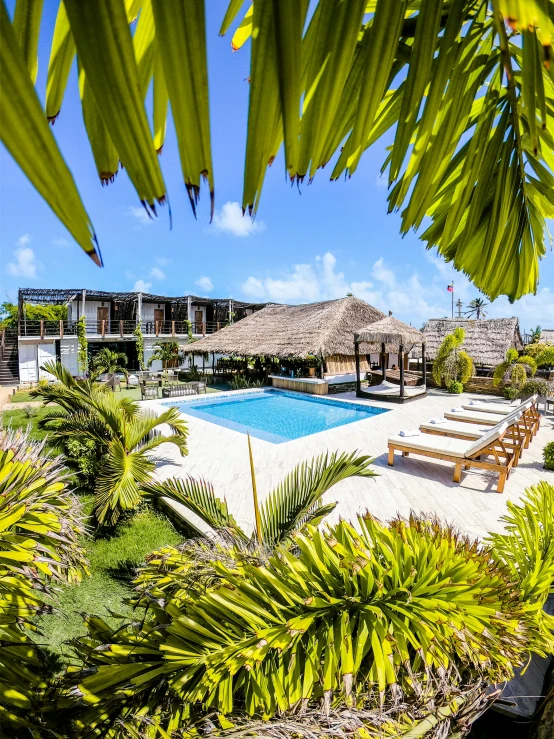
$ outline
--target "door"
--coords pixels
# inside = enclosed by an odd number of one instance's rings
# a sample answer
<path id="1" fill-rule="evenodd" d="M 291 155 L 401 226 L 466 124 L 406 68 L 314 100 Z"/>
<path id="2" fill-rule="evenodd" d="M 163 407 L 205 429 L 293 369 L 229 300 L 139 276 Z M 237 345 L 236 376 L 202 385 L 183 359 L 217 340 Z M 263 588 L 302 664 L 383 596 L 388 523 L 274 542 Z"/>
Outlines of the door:
<path id="1" fill-rule="evenodd" d="M 55 343 L 51 344 L 40 344 L 37 346 L 38 354 L 39 379 L 54 380 L 55 378 L 49 373 L 40 368 L 47 362 L 56 362 L 56 354 Z"/>
<path id="2" fill-rule="evenodd" d="M 19 373 L 21 382 L 30 383 L 36 383 L 38 379 L 37 366 L 37 345 L 20 342 L 19 345 Z"/>
<path id="3" fill-rule="evenodd" d="M 164 317 L 164 308 L 160 309 L 154 309 L 154 320 L 155 332 L 157 333 L 161 332 L 163 328 Z"/>
<path id="4" fill-rule="evenodd" d="M 97 333 L 103 333 L 102 326 L 102 322 L 104 322 L 104 331 L 107 332 L 109 331 L 108 319 L 109 317 L 109 311 L 108 307 L 97 307 Z"/>
<path id="5" fill-rule="evenodd" d="M 203 311 L 201 310 L 195 310 L 194 315 L 194 319 L 195 325 L 194 332 L 197 333 L 202 333 L 203 315 Z"/>

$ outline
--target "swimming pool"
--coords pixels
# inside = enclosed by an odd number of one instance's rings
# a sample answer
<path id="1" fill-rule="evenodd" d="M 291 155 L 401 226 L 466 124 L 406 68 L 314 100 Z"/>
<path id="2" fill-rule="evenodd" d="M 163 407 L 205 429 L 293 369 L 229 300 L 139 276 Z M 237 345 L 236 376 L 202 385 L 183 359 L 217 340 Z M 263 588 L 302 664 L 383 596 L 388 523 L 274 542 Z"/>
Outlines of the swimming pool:
<path id="1" fill-rule="evenodd" d="M 274 443 L 282 443 L 330 429 L 362 420 L 387 412 L 385 409 L 313 396 L 268 389 L 214 399 L 210 398 L 197 401 L 165 404 L 177 406 L 181 412 L 259 438 Z"/>

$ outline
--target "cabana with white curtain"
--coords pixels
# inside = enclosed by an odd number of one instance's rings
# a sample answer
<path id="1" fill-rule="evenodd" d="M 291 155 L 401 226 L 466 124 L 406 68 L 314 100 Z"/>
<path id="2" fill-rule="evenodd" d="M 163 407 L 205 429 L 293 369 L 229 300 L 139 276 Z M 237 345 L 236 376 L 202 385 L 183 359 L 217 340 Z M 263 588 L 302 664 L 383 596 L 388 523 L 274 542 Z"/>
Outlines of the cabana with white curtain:
<path id="1" fill-rule="evenodd" d="M 426 391 L 425 337 L 420 331 L 408 325 L 390 315 L 365 327 L 354 334 L 354 343 L 356 363 L 356 396 L 361 398 L 402 403 L 425 397 Z M 360 345 L 364 354 L 379 353 L 381 358 L 382 378 L 380 384 L 371 386 L 366 389 L 361 389 L 360 362 Z M 416 344 L 421 344 L 422 349 L 423 367 L 422 386 L 405 386 L 405 371 L 407 367 L 409 353 Z M 399 384 L 392 383 L 387 380 L 387 356 L 391 353 L 398 353 L 399 377 Z"/>

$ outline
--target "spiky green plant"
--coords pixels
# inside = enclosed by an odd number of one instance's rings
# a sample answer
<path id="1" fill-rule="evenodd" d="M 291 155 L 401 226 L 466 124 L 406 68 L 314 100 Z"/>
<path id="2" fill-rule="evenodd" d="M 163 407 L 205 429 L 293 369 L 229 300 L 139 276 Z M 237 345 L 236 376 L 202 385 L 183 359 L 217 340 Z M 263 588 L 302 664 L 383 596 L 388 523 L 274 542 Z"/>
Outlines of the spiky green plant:
<path id="1" fill-rule="evenodd" d="M 384 525 L 367 514 L 359 518 L 356 530 L 345 521 L 321 531 L 310 525 L 278 544 L 274 551 L 247 554 L 242 547 L 219 542 L 189 543 L 180 551 L 168 549 L 154 554 L 137 578 L 137 604 L 145 616 L 112 631 L 99 619 L 87 623 L 89 635 L 73 643 L 88 668 L 82 674 L 68 673 L 68 698 L 77 696 L 89 707 L 76 718 L 77 729 L 86 736 L 122 737 L 150 726 L 153 734 L 178 730 L 195 733 L 209 716 L 223 715 L 220 729 L 250 733 L 245 717 L 257 716 L 289 726 L 284 736 L 303 735 L 318 713 L 325 727 L 346 707 L 370 735 L 385 736 L 446 736 L 465 701 L 463 694 L 475 691 L 482 698 L 486 685 L 510 679 L 515 668 L 526 663 L 531 652 L 546 655 L 554 648 L 553 619 L 541 611 L 554 576 L 554 536 L 552 511 L 554 488 L 545 483 L 528 491 L 521 505 L 510 505 L 506 535 L 494 535 L 484 545 L 473 542 L 434 521 L 424 521 L 414 516 Z M 258 736 L 271 736 L 272 724 L 255 723 Z"/>
<path id="2" fill-rule="evenodd" d="M 77 437 L 82 441 L 91 440 L 96 444 L 100 470 L 96 478 L 94 491 L 96 500 L 95 511 L 99 523 L 115 524 L 121 512 L 135 508 L 142 500 L 144 486 L 150 482 L 155 465 L 148 454 L 164 443 L 174 444 L 183 456 L 187 453 L 187 427 L 177 409 L 172 407 L 158 415 L 142 410 L 137 402 L 108 393 L 90 381 L 77 381 L 58 363 L 45 363 L 44 369 L 54 376 L 59 382 L 47 387 L 34 389 L 33 395 L 62 407 L 53 409 L 40 420 L 40 427 L 53 431 L 53 443 L 59 444 Z M 168 424 L 171 433 L 167 436 L 159 433 L 159 427 Z"/>
<path id="3" fill-rule="evenodd" d="M 452 333 L 445 336 L 438 350 L 432 369 L 433 378 L 438 387 L 443 386 L 449 388 L 453 382 L 461 382 L 464 386 L 474 373 L 474 364 L 472 358 L 464 351 L 460 348 L 465 340 L 465 332 L 463 328 L 457 326 Z"/>
<path id="4" fill-rule="evenodd" d="M 159 342 L 154 345 L 154 351 L 148 360 L 147 365 L 150 366 L 156 360 L 160 360 L 164 369 L 168 367 L 176 367 L 180 361 L 182 361 L 184 355 L 180 350 L 178 342 L 174 341 L 170 341 L 166 342 Z"/>
<path id="5" fill-rule="evenodd" d="M 537 368 L 542 367 L 550 367 L 554 366 L 554 346 L 545 345 L 537 355 L 536 354 L 535 360 Z"/>
<path id="6" fill-rule="evenodd" d="M 473 281 L 491 300 L 504 293 L 514 300 L 537 289 L 540 260 L 546 252 L 546 224 L 553 216 L 554 84 L 550 62 L 554 32 L 554 0 L 319 0 L 310 5 L 308 0 L 259 1 L 248 8 L 231 41 L 235 51 L 251 39 L 249 102 L 242 207 L 252 213 L 258 209 L 266 171 L 283 145 L 285 171 L 291 180 L 301 182 L 332 162 L 331 179 L 354 175 L 366 150 L 390 130 L 393 138 L 383 165 L 389 178 L 389 210 L 401 211 L 401 232 L 425 228 L 421 238 Z M 202 0 L 175 3 L 164 0 L 113 0 L 106 6 L 70 0 L 60 3 L 52 37 L 44 108 L 35 89 L 38 41 L 43 3 L 18 3 L 13 24 L 3 1 L 0 6 L 1 135 L 7 150 L 79 244 L 99 264 L 101 260 L 93 227 L 47 121 L 57 119 L 67 90 L 74 83 L 69 74 L 76 56 L 79 64 L 79 94 L 85 128 L 101 183 L 111 182 L 122 164 L 142 203 L 153 216 L 165 197 L 165 186 L 157 153 L 164 144 L 168 111 L 172 115 L 185 186 L 194 211 L 203 177 L 207 180 L 213 207 L 214 190 L 207 60 L 206 11 L 218 12 Z M 230 0 L 219 33 L 227 33 L 245 3 Z"/>
<path id="7" fill-rule="evenodd" d="M 536 361 L 530 356 L 524 355 L 520 357 L 516 349 L 511 348 L 506 353 L 506 359 L 495 368 L 493 376 L 493 385 L 498 386 L 502 383 L 510 383 L 511 389 L 517 393 L 524 387 L 529 378 L 535 374 L 537 367 Z"/>
<path id="8" fill-rule="evenodd" d="M 104 347 L 95 355 L 91 363 L 92 367 L 91 376 L 93 379 L 104 373 L 111 375 L 120 372 L 127 376 L 128 371 L 125 365 L 127 364 L 127 355 L 122 352 L 117 352 Z"/>
<path id="9" fill-rule="evenodd" d="M 36 622 L 39 616 L 52 611 L 51 598 L 54 586 L 62 582 L 76 582 L 86 570 L 86 561 L 77 537 L 84 532 L 79 505 L 67 487 L 68 473 L 59 457 L 49 456 L 43 443 L 32 441 L 26 432 L 0 429 L 0 735 L 4 726 L 7 736 L 13 736 L 17 729 L 30 729 L 29 736 L 40 730 L 40 706 L 46 687 L 46 662 L 44 653 L 30 636 L 37 631 Z"/>

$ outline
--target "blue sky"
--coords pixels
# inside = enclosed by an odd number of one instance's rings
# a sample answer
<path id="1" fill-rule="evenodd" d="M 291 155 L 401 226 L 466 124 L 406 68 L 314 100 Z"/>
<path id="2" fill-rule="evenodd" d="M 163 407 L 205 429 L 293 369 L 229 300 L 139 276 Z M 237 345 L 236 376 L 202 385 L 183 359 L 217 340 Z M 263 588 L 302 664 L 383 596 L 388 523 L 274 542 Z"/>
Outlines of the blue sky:
<path id="1" fill-rule="evenodd" d="M 216 206 L 215 222 L 209 225 L 209 198 L 204 190 L 195 222 L 183 184 L 174 131 L 170 122 L 161 161 L 173 215 L 173 229 L 169 229 L 168 208 L 162 208 L 158 219 L 149 222 L 124 171 L 119 173 L 114 183 L 102 189 L 84 131 L 78 95 L 76 69 L 72 71 L 63 108 L 53 130 L 74 176 L 97 232 L 105 267 L 99 270 L 72 241 L 66 231 L 18 169 L 4 149 L 0 150 L 0 300 L 15 298 L 18 286 L 88 288 L 120 291 L 138 289 L 168 295 L 197 294 L 240 299 L 297 303 L 341 297 L 350 292 L 418 327 L 428 318 L 450 315 L 450 295 L 445 288 L 453 278 L 456 297 L 466 303 L 480 294 L 461 273 L 457 273 L 433 251 L 427 252 L 416 235 L 399 236 L 400 217 L 396 214 L 387 215 L 387 189 L 379 174 L 387 139 L 368 151 L 352 180 L 330 183 L 328 170 L 319 171 L 313 183 L 297 189 L 286 182 L 282 160 L 278 159 L 268 173 L 258 215 L 254 224 L 240 215 L 248 95 L 249 49 L 231 53 L 230 36 L 219 38 L 217 34 L 226 3 L 208 3 L 208 43 Z M 554 257 L 550 251 L 542 263 L 539 292 L 512 305 L 500 298 L 488 308 L 490 317 L 519 315 L 523 328 L 554 326 Z M 48 55 L 57 4 L 45 3 L 39 58 L 38 94 L 44 98 Z"/>

